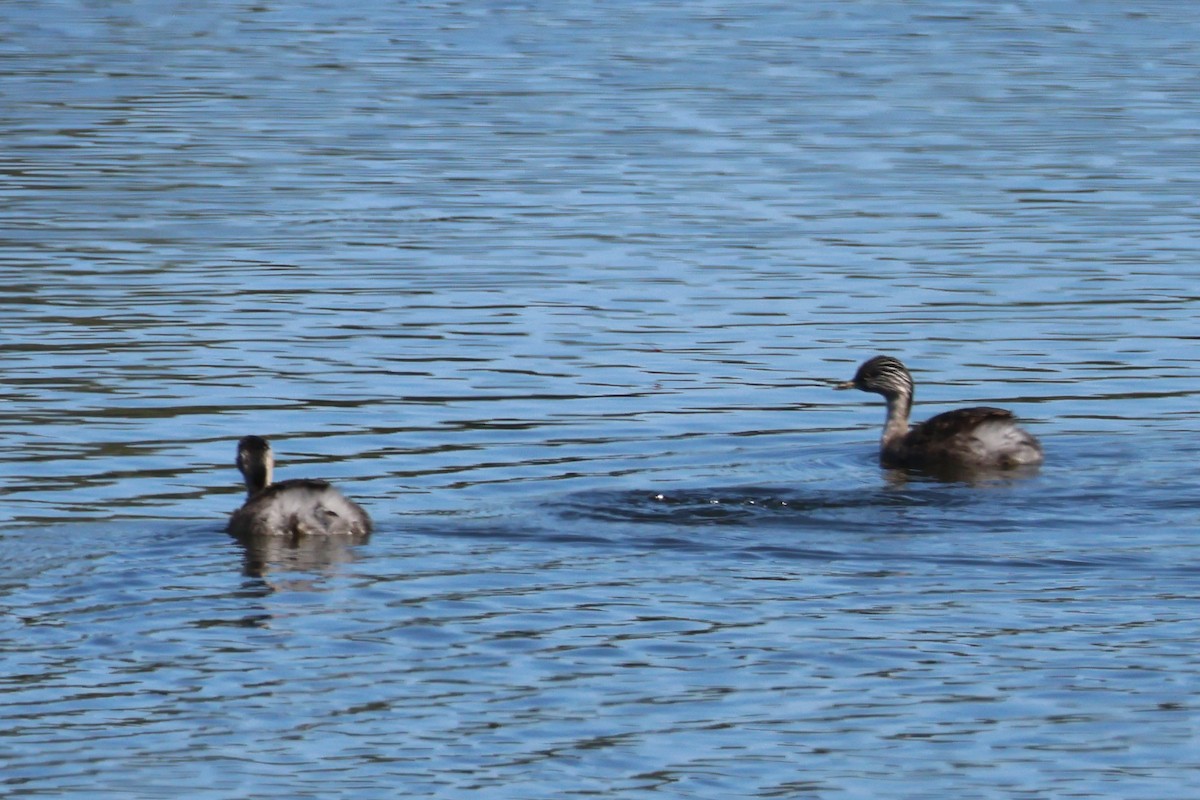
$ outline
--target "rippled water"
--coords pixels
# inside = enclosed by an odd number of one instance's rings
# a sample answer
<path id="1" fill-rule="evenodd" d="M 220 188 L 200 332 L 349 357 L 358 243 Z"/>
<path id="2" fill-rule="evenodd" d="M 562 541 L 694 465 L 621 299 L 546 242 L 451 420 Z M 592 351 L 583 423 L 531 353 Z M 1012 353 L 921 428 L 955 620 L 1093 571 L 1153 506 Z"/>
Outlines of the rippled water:
<path id="1" fill-rule="evenodd" d="M 1184 3 L 357 3 L 10 3 L 0 6 L 0 301 L 5 321 L 0 552 L 0 796 L 178 797 L 454 797 L 1182 797 L 1200 790 L 1197 377 L 1200 14 Z M 881 471 L 874 456 L 883 409 L 875 396 L 829 390 L 880 350 L 900 355 L 917 375 L 917 418 L 965 403 L 1012 407 L 1047 447 L 1040 473 L 950 483 Z M 378 530 L 368 542 L 235 543 L 222 529 L 241 496 L 233 443 L 250 431 L 272 437 L 283 477 L 328 476 L 371 510 Z"/>

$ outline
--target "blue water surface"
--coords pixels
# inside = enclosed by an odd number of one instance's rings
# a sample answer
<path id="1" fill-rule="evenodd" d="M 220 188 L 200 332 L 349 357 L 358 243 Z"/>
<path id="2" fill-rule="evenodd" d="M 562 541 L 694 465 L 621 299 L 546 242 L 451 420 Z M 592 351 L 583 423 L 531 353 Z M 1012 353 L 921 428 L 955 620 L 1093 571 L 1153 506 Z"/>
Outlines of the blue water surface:
<path id="1" fill-rule="evenodd" d="M 0 6 L 0 311 L 6 319 L 0 389 L 0 797 L 558 798 L 1110 798 L 1156 800 L 1200 793 L 1200 644 L 1197 327 L 1200 274 L 1200 11 L 1179 2 L 627 2 L 99 3 L 62 1 Z M 880 470 L 876 455 L 883 406 L 876 396 L 831 390 L 877 351 L 902 357 L 917 379 L 916 418 L 973 403 L 1011 407 L 1047 448 L 1038 473 L 942 479 Z M 236 439 L 251 432 L 272 438 L 282 477 L 328 477 L 370 510 L 378 528 L 370 540 L 233 541 L 223 527 L 244 493 L 233 462 Z"/>

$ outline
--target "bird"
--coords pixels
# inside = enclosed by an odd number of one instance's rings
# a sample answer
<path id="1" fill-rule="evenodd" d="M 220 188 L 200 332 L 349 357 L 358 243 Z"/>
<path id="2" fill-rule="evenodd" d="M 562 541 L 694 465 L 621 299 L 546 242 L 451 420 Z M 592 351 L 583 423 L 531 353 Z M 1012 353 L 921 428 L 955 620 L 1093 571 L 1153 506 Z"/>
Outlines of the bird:
<path id="1" fill-rule="evenodd" d="M 909 420 L 914 392 L 914 382 L 908 369 L 896 358 L 886 355 L 878 355 L 862 363 L 852 380 L 837 384 L 836 389 L 854 389 L 883 395 L 887 404 L 887 415 L 881 440 L 880 461 L 884 467 L 932 470 L 955 469 L 1012 469 L 1041 464 L 1044 459 L 1043 447 L 1035 437 L 1017 425 L 1015 416 L 1008 410 L 985 406 L 957 409 L 939 414 L 910 428 Z"/>
<path id="2" fill-rule="evenodd" d="M 343 536 L 365 536 L 372 531 L 372 522 L 366 511 L 325 480 L 294 479 L 272 483 L 274 460 L 271 446 L 265 438 L 251 434 L 238 441 L 236 464 L 244 479 L 247 491 L 246 502 L 229 517 L 228 532 L 236 537 L 332 535 Z"/>

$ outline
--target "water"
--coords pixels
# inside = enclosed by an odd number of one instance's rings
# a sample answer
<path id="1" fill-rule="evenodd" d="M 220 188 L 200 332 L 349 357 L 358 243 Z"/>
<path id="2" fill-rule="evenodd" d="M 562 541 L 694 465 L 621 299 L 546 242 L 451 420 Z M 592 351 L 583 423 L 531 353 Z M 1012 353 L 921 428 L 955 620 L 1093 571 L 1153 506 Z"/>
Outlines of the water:
<path id="1" fill-rule="evenodd" d="M 1199 13 L 1180 3 L 497 3 L 5 4 L 0 11 L 0 299 L 5 321 L 0 556 L 0 794 L 7 797 L 298 797 L 1014 797 L 1161 798 L 1198 790 L 1197 393 L 1196 369 Z M 1012 407 L 1044 442 L 1049 459 L 1038 475 L 953 483 L 881 472 L 874 457 L 882 409 L 876 397 L 829 390 L 879 350 L 904 357 L 918 378 L 917 418 L 974 402 Z M 223 535 L 224 517 L 241 501 L 233 443 L 250 431 L 272 437 L 284 476 L 328 476 L 371 510 L 379 529 L 367 543 L 240 544 Z"/>

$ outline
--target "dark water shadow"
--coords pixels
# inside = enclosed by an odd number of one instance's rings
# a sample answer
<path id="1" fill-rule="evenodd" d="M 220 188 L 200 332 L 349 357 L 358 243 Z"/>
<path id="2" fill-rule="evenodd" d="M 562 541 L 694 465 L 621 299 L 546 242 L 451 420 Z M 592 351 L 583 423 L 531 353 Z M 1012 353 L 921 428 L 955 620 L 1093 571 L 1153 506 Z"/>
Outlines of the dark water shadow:
<path id="1" fill-rule="evenodd" d="M 1079 503 L 1054 499 L 1051 488 L 1029 480 L 1037 472 L 974 474 L 971 482 L 960 479 L 949 481 L 923 473 L 887 470 L 881 482 L 870 487 L 786 486 L 743 486 L 585 492 L 561 497 L 547 510 L 570 528 L 600 530 L 629 542 L 686 552 L 708 551 L 730 556 L 761 557 L 791 561 L 832 560 L 871 561 L 894 568 L 898 561 L 989 567 L 1044 567 L 1078 569 L 1142 563 L 1156 558 L 1133 544 L 1095 543 L 1087 518 L 1069 527 L 1082 514 Z"/>
<path id="2" fill-rule="evenodd" d="M 988 468 L 952 463 L 933 464 L 922 469 L 910 468 L 883 468 L 884 479 L 892 486 L 902 486 L 912 483 L 923 483 L 934 482 L 950 484 L 958 484 L 970 487 L 991 487 L 1012 485 L 1016 482 L 1035 478 L 1041 471 L 1040 465 L 1026 465 L 1005 469 Z"/>
<path id="3" fill-rule="evenodd" d="M 692 528 L 696 526 L 754 526 L 798 528 L 812 528 L 816 530 L 861 530 L 874 513 L 927 507 L 944 511 L 969 505 L 974 501 L 968 493 L 947 491 L 938 484 L 903 481 L 868 489 L 820 489 L 756 486 L 693 488 L 657 492 L 632 490 L 591 492 L 566 497 L 554 512 L 565 520 L 593 520 L 618 523 L 652 524 Z"/>
<path id="4" fill-rule="evenodd" d="M 240 546 L 243 552 L 243 574 L 249 577 L 263 578 L 272 574 L 295 573 L 316 573 L 327 572 L 339 566 L 357 560 L 357 548 L 370 541 L 370 533 L 355 536 L 251 535 L 232 537 Z"/>

